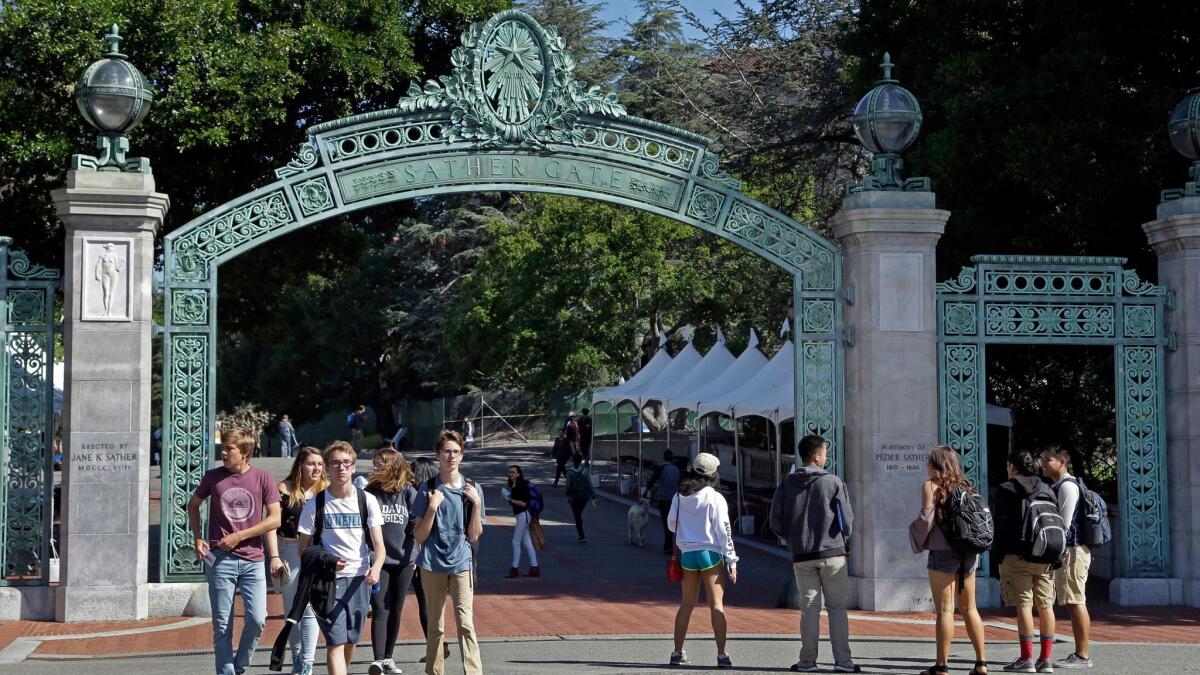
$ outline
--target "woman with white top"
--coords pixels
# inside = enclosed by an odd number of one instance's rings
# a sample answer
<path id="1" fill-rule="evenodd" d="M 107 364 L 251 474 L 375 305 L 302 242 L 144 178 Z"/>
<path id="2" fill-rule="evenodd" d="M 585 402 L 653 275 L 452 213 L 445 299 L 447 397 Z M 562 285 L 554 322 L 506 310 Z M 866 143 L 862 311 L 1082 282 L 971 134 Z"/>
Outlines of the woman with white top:
<path id="1" fill-rule="evenodd" d="M 674 632 L 674 650 L 670 658 L 670 665 L 681 665 L 689 663 L 683 647 L 691 615 L 698 599 L 699 589 L 703 586 L 710 613 L 718 653 L 717 664 L 719 668 L 732 668 L 731 658 L 726 654 L 726 622 L 723 605 L 724 572 L 728 574 L 730 582 L 737 583 L 736 563 L 738 559 L 734 547 L 726 500 L 715 488 L 719 483 L 719 459 L 711 454 L 700 452 L 693 461 L 691 471 L 681 480 L 667 516 L 668 526 L 675 535 L 675 545 L 678 549 L 683 570 L 681 605 L 676 616 Z"/>
<path id="2" fill-rule="evenodd" d="M 305 447 L 297 452 L 287 479 L 278 484 L 283 509 L 280 529 L 267 536 L 278 535 L 280 556 L 287 564 L 290 571 L 289 579 L 283 589 L 284 611 L 285 615 L 289 612 L 296 594 L 300 575 L 300 559 L 297 526 L 300 515 L 306 502 L 329 485 L 321 451 L 314 447 Z M 289 635 L 289 644 L 293 657 L 292 675 L 311 675 L 319 629 L 311 606 L 305 608 L 298 630 L 292 630 Z"/>

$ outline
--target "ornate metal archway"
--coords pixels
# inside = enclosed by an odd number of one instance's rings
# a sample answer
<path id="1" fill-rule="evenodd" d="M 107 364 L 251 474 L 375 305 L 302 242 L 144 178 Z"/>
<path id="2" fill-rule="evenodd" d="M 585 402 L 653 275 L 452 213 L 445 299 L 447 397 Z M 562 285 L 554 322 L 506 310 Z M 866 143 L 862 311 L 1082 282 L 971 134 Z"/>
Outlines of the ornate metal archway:
<path id="1" fill-rule="evenodd" d="M 965 472 L 976 485 L 987 486 L 985 345 L 991 344 L 1057 344 L 1113 346 L 1115 354 L 1121 576 L 1131 577 L 1164 577 L 1169 572 L 1164 409 L 1164 351 L 1172 345 L 1164 326 L 1164 313 L 1172 304 L 1171 294 L 1163 287 L 1141 281 L 1135 271 L 1124 269 L 1125 258 L 1014 256 L 975 256 L 956 278 L 937 285 L 939 335 L 939 423 L 942 439 L 962 454 Z"/>
<path id="2" fill-rule="evenodd" d="M 506 11 L 468 29 L 452 56 L 453 74 L 411 89 L 397 107 L 314 126 L 292 161 L 276 171 L 278 181 L 218 207 L 167 236 L 165 250 L 164 440 L 161 567 L 163 580 L 193 579 L 202 569 L 193 554 L 184 505 L 211 456 L 215 393 L 217 272 L 220 265 L 270 240 L 316 222 L 380 204 L 428 195 L 480 191 L 531 191 L 580 196 L 628 206 L 682 221 L 753 251 L 793 275 L 796 324 L 796 409 L 801 422 L 797 436 L 815 432 L 832 439 L 839 468 L 842 430 L 842 344 L 839 253 L 836 246 L 789 217 L 739 193 L 740 182 L 723 172 L 707 138 L 627 114 L 614 95 L 576 81 L 563 38 L 520 11 Z"/>

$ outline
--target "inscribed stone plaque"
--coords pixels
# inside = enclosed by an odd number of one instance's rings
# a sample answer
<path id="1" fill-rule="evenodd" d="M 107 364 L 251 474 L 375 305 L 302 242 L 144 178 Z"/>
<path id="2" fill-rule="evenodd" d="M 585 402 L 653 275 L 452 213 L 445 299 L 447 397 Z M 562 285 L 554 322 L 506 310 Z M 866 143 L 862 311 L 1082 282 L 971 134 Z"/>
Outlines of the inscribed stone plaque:
<path id="1" fill-rule="evenodd" d="M 679 208 L 683 190 L 683 181 L 589 159 L 514 155 L 496 156 L 457 156 L 435 159 L 401 160 L 339 173 L 337 179 L 344 201 L 350 203 L 393 192 L 445 185 L 482 182 L 540 184 L 599 191 L 674 210 Z"/>
<path id="2" fill-rule="evenodd" d="M 81 321 L 131 321 L 130 300 L 132 296 L 132 272 L 130 268 L 133 240 L 125 238 L 112 238 L 96 239 L 88 238 L 83 241 L 82 269 L 79 276 L 81 287 Z"/>
<path id="3" fill-rule="evenodd" d="M 72 482 L 137 482 L 139 474 L 139 458 L 138 435 L 134 433 L 97 433 L 75 432 L 68 437 L 68 445 L 65 459 L 70 465 L 70 478 Z"/>
<path id="4" fill-rule="evenodd" d="M 913 442 L 902 441 L 881 443 L 873 457 L 876 466 L 881 472 L 901 474 L 923 473 L 926 469 L 926 465 L 929 455 L 929 449 L 927 445 Z"/>
<path id="5" fill-rule="evenodd" d="M 884 331 L 901 331 L 912 332 L 921 331 L 925 323 L 922 315 L 925 291 L 922 277 L 923 263 L 922 256 L 918 254 L 881 254 L 879 262 L 879 330 Z"/>

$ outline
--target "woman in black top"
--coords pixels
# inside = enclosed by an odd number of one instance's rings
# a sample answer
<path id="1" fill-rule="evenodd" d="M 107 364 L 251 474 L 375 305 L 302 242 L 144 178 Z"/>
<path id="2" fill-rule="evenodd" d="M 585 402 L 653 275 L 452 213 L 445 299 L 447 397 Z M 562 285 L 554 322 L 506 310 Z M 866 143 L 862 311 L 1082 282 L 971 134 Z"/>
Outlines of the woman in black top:
<path id="1" fill-rule="evenodd" d="M 386 559 L 381 571 L 378 588 L 371 596 L 373 616 L 371 633 L 374 662 L 369 666 L 368 675 L 385 675 L 402 673 L 393 660 L 393 652 L 399 629 L 404 602 L 414 574 L 417 548 L 412 532 L 413 526 L 410 515 L 417 492 L 414 486 L 413 474 L 407 461 L 398 456 L 370 475 L 366 490 L 378 500 L 383 518 L 382 531 L 386 553 Z"/>
<path id="2" fill-rule="evenodd" d="M 536 552 L 529 530 L 534 516 L 527 509 L 532 497 L 529 483 L 524 477 L 520 466 L 512 465 L 507 472 L 508 478 L 507 489 L 502 492 L 512 508 L 516 520 L 512 542 L 513 551 L 512 566 L 505 578 L 515 578 L 519 576 L 522 545 L 530 558 L 530 570 L 525 576 L 532 577 L 540 577 L 540 572 Z"/>
<path id="3" fill-rule="evenodd" d="M 300 560 L 297 527 L 299 516 L 307 500 L 325 489 L 328 485 L 324 461 L 320 450 L 307 445 L 297 452 L 287 479 L 278 484 L 282 508 L 280 528 L 273 533 L 279 540 L 278 552 L 290 569 L 290 580 L 285 586 L 283 592 L 285 614 L 289 612 L 295 596 L 300 574 Z M 310 675 L 315 655 L 317 637 L 319 630 L 312 608 L 307 606 L 297 630 L 292 630 L 289 635 L 289 644 L 293 658 L 293 675 Z"/>

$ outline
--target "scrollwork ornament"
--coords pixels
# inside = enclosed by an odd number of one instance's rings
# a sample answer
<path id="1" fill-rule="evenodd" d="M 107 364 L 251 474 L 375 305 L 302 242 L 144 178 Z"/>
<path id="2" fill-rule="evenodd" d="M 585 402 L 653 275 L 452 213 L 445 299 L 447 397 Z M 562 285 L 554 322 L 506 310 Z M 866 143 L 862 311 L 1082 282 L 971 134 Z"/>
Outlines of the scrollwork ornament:
<path id="1" fill-rule="evenodd" d="M 725 187 L 735 190 L 740 190 L 741 186 L 741 181 L 729 175 L 725 170 L 720 167 L 720 157 L 717 153 L 707 152 L 702 160 L 700 168 L 701 175 L 710 180 Z"/>
<path id="2" fill-rule="evenodd" d="M 947 335 L 962 336 L 975 335 L 977 331 L 977 316 L 975 303 L 946 303 L 944 310 L 944 333 Z"/>
<path id="3" fill-rule="evenodd" d="M 1124 270 L 1122 275 L 1123 285 L 1123 289 L 1126 294 L 1137 296 L 1154 296 L 1166 294 L 1166 288 L 1149 282 L 1142 281 L 1135 270 Z"/>
<path id="4" fill-rule="evenodd" d="M 958 274 L 957 278 L 936 284 L 938 293 L 968 293 L 975 289 L 976 283 L 976 268 L 972 267 L 963 267 Z"/>
<path id="5" fill-rule="evenodd" d="M 688 216 L 710 224 L 715 224 L 725 201 L 724 195 L 698 186 L 693 191 L 692 198 L 688 205 L 687 212 Z"/>
<path id="6" fill-rule="evenodd" d="M 327 179 L 322 176 L 300 184 L 295 189 L 296 198 L 302 213 L 307 217 L 333 208 L 334 204 Z"/>
<path id="7" fill-rule="evenodd" d="M 60 275 L 59 271 L 39 265 L 31 263 L 26 253 L 18 250 L 9 250 L 9 273 L 16 278 L 35 280 L 58 280 Z"/>
<path id="8" fill-rule="evenodd" d="M 320 160 L 320 155 L 313 142 L 305 142 L 298 149 L 296 155 L 286 166 L 275 170 L 275 174 L 278 179 L 284 179 L 299 174 L 307 172 L 317 166 Z"/>

